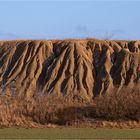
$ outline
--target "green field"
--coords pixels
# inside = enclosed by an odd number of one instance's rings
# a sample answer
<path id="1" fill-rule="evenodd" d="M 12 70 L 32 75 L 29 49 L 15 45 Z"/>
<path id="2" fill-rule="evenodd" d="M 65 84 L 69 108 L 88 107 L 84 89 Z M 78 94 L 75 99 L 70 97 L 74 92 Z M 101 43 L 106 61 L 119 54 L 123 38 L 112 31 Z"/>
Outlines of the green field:
<path id="1" fill-rule="evenodd" d="M 0 139 L 97 139 L 101 138 L 108 139 L 117 139 L 115 138 L 124 139 L 140 139 L 140 129 L 106 129 L 102 128 L 98 129 L 88 128 L 46 128 L 40 129 L 36 128 L 30 129 L 19 128 L 21 129 L 13 128 L 3 128 L 5 129 L 0 129 Z"/>

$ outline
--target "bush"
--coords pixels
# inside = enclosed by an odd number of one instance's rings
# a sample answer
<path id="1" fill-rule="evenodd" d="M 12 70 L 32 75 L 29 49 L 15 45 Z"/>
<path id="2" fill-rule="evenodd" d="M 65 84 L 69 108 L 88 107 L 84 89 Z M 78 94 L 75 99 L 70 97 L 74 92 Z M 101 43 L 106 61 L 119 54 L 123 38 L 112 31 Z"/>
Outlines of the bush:
<path id="1" fill-rule="evenodd" d="M 31 98 L 32 99 L 20 98 L 14 99 L 1 96 L 0 101 L 0 126 L 8 127 L 9 126 L 28 126 L 32 127 L 40 125 L 43 125 L 51 123 L 54 124 L 63 125 L 70 124 L 77 121 L 84 121 L 86 118 L 106 120 L 127 120 L 125 119 L 139 121 L 140 119 L 140 91 L 138 90 L 133 90 L 123 89 L 119 92 L 113 92 L 109 94 L 98 96 L 92 101 L 94 102 L 86 103 L 76 103 L 65 101 L 65 98 L 58 98 L 42 96 Z"/>
<path id="2" fill-rule="evenodd" d="M 140 118 L 140 90 L 136 89 L 135 90 L 127 89 L 123 88 L 125 89 L 123 89 L 117 93 L 118 92 L 112 92 L 112 93 L 101 96 L 98 96 L 95 100 L 96 108 L 95 106 L 96 113 L 96 117 L 106 119 L 111 119 L 115 120 L 120 119 L 132 119 L 139 120 Z"/>

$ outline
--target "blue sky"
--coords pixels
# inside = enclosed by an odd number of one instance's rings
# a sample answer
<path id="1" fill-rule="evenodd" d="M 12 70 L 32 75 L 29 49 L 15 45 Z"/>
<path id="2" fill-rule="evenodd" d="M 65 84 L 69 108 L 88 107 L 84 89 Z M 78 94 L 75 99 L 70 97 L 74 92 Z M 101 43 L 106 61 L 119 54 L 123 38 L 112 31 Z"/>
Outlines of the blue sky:
<path id="1" fill-rule="evenodd" d="M 69 1 L 71 0 L 65 1 L 60 0 L 46 1 L 32 1 L 34 0 L 28 1 L 14 1 L 0 1 L 0 40 L 7 39 L 53 39 L 76 38 L 84 38 L 91 37 L 105 39 L 103 38 L 112 39 L 140 39 L 140 1 L 133 1 L 135 0 L 129 1 L 125 0 L 121 1 L 122 0 L 115 1 L 97 0 L 81 0 L 73 1 L 75 0 Z"/>

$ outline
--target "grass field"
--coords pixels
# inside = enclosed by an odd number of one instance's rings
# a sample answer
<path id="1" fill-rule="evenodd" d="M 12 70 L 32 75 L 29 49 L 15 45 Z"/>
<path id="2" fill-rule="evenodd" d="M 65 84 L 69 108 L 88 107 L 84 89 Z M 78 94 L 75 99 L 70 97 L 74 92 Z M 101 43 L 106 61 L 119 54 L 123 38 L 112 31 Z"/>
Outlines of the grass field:
<path id="1" fill-rule="evenodd" d="M 0 139 L 97 139 L 101 138 L 108 139 L 117 139 L 115 138 L 122 139 L 140 139 L 140 129 L 108 129 L 100 128 L 96 129 L 90 128 L 46 128 L 40 129 L 36 128 L 30 129 L 18 128 L 20 129 L 14 128 L 3 128 L 5 129 L 0 129 Z"/>

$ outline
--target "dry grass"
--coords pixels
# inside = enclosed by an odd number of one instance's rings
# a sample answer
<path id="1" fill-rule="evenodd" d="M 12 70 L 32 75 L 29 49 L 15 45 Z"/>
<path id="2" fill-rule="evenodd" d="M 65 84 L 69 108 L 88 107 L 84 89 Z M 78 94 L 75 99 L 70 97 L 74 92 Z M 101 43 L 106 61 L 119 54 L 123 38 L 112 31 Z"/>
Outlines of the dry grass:
<path id="1" fill-rule="evenodd" d="M 112 120 L 125 119 L 140 120 L 140 90 L 138 89 L 132 90 L 134 89 L 127 89 L 123 88 L 120 92 L 113 92 L 109 94 L 103 96 L 99 96 L 94 100 L 96 105 L 96 117 L 105 119 L 110 120 L 110 119 Z"/>
<path id="2" fill-rule="evenodd" d="M 31 99 L 17 98 L 19 99 L 13 99 L 5 97 L 1 97 L 0 100 L 0 126 L 3 127 L 16 126 L 37 127 L 41 125 L 53 124 L 62 125 L 70 125 L 75 122 L 78 121 L 83 121 L 87 118 L 93 119 L 112 120 L 131 120 L 140 121 L 140 91 L 138 90 L 132 91 L 134 90 L 128 90 L 124 89 L 117 93 L 113 93 L 107 94 L 103 96 L 99 96 L 94 99 L 92 103 L 85 103 L 83 104 L 79 103 L 67 102 L 63 99 L 54 98 L 41 96 L 39 97 L 35 97 Z"/>

